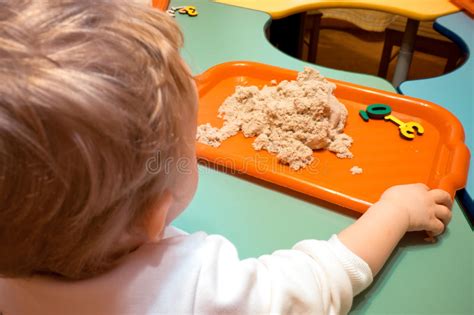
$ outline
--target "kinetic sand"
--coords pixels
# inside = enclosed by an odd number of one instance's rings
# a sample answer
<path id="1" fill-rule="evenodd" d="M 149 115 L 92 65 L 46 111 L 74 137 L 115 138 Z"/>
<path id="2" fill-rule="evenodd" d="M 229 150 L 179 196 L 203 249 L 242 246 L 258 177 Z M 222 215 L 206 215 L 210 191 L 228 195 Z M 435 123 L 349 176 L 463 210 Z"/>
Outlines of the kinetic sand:
<path id="1" fill-rule="evenodd" d="M 335 153 L 338 158 L 352 158 L 352 154 L 349 150 L 353 138 L 343 133 L 348 113 L 346 108 L 336 98 L 332 93 L 336 86 L 329 82 L 316 70 L 306 67 L 303 72 L 298 73 L 296 81 L 282 81 L 277 85 L 275 81 L 271 81 L 272 86 L 266 86 L 259 90 L 256 86 L 237 86 L 235 92 L 224 101 L 218 111 L 218 116 L 224 120 L 223 128 L 216 128 L 207 123 L 199 126 L 197 132 L 197 141 L 215 147 L 220 146 L 221 142 L 241 131 L 245 137 L 256 137 L 253 143 L 254 150 L 265 150 L 276 155 L 279 162 L 288 165 L 295 170 L 305 167 L 313 162 L 313 150 L 327 149 Z"/>
<path id="2" fill-rule="evenodd" d="M 354 175 L 358 175 L 363 173 L 363 169 L 357 166 L 353 166 L 350 170 L 351 174 Z"/>

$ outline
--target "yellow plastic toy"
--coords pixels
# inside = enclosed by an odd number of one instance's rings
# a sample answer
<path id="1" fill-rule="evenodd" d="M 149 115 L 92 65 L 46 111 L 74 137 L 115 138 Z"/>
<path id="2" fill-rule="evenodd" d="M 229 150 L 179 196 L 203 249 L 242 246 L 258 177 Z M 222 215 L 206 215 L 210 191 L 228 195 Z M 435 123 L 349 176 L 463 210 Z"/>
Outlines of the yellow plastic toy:
<path id="1" fill-rule="evenodd" d="M 198 14 L 196 7 L 192 6 L 187 6 L 185 7 L 180 9 L 177 11 L 181 14 L 187 14 L 189 16 L 197 16 Z"/>
<path id="2" fill-rule="evenodd" d="M 391 121 L 398 125 L 399 127 L 400 132 L 403 137 L 410 140 L 414 139 L 414 138 L 416 134 L 421 135 L 424 133 L 424 129 L 420 123 L 416 122 L 408 122 L 406 123 L 404 122 L 392 115 L 385 116 L 385 120 Z"/>

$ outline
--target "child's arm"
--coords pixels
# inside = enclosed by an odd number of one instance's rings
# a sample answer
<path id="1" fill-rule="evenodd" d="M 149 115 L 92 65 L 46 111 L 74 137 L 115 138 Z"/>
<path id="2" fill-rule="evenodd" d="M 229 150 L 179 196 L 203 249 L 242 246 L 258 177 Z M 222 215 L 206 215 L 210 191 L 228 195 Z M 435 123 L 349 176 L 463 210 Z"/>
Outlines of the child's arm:
<path id="1" fill-rule="evenodd" d="M 353 252 L 367 262 L 375 276 L 378 273 L 395 247 L 406 232 L 425 230 L 433 236 L 441 234 L 451 218 L 452 199 L 448 193 L 439 189 L 431 190 L 423 184 L 414 184 L 392 187 L 385 192 L 377 203 L 372 206 L 361 218 L 337 235 L 340 241 Z"/>
<path id="2" fill-rule="evenodd" d="M 193 301 L 194 313 L 234 313 L 238 314 L 277 313 L 346 314 L 350 309 L 353 297 L 370 285 L 373 275 L 379 271 L 398 242 L 407 231 L 427 230 L 434 235 L 440 234 L 451 217 L 449 209 L 452 203 L 449 195 L 441 190 L 430 190 L 423 184 L 390 187 L 382 196 L 359 220 L 336 236 L 331 237 L 330 241 L 305 240 L 298 243 L 290 250 L 279 250 L 270 255 L 240 260 L 236 249 L 230 242 L 219 236 L 208 236 L 203 247 L 198 250 L 201 263 L 197 284 L 191 285 L 196 291 Z"/>

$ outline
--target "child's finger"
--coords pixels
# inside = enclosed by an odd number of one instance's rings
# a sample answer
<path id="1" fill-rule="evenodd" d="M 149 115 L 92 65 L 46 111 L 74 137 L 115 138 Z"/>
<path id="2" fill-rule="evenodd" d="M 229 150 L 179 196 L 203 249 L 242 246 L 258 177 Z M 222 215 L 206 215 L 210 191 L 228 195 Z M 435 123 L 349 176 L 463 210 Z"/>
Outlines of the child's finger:
<path id="1" fill-rule="evenodd" d="M 438 204 L 443 205 L 450 209 L 451 209 L 452 205 L 453 205 L 453 201 L 451 198 L 450 194 L 443 190 L 439 189 L 434 189 L 428 192 L 433 197 L 435 202 Z"/>
<path id="2" fill-rule="evenodd" d="M 437 236 L 443 233 L 445 227 L 442 221 L 435 219 L 430 224 L 428 229 L 426 230 L 429 232 L 431 232 L 432 236 Z"/>
<path id="3" fill-rule="evenodd" d="M 440 206 L 436 206 L 435 210 L 435 214 L 438 219 L 442 221 L 445 226 L 448 225 L 451 220 L 452 216 L 452 213 L 450 209 L 445 206 L 444 206 L 438 205 Z"/>
<path id="4" fill-rule="evenodd" d="M 431 190 L 430 189 L 426 184 L 422 183 L 418 183 L 414 184 L 411 184 L 415 187 L 417 187 L 423 189 L 427 191 Z"/>

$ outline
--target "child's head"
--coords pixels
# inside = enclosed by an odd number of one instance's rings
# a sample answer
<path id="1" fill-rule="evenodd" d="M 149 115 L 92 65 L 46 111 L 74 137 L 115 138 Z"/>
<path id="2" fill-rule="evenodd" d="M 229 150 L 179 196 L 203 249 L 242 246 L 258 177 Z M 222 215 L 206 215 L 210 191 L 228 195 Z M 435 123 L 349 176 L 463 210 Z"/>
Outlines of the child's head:
<path id="1" fill-rule="evenodd" d="M 182 36 L 176 24 L 164 14 L 154 10 L 117 1 L 59 1 L 7 0 L 0 3 L 0 276 L 23 277 L 39 273 L 53 273 L 72 278 L 88 277 L 107 269 L 132 245 L 146 239 L 143 227 L 157 208 L 177 212 L 188 202 L 194 190 L 193 176 L 195 172 L 194 145 L 195 120 L 197 107 L 194 83 L 188 69 L 179 56 Z M 164 220 L 166 213 L 158 216 Z"/>

